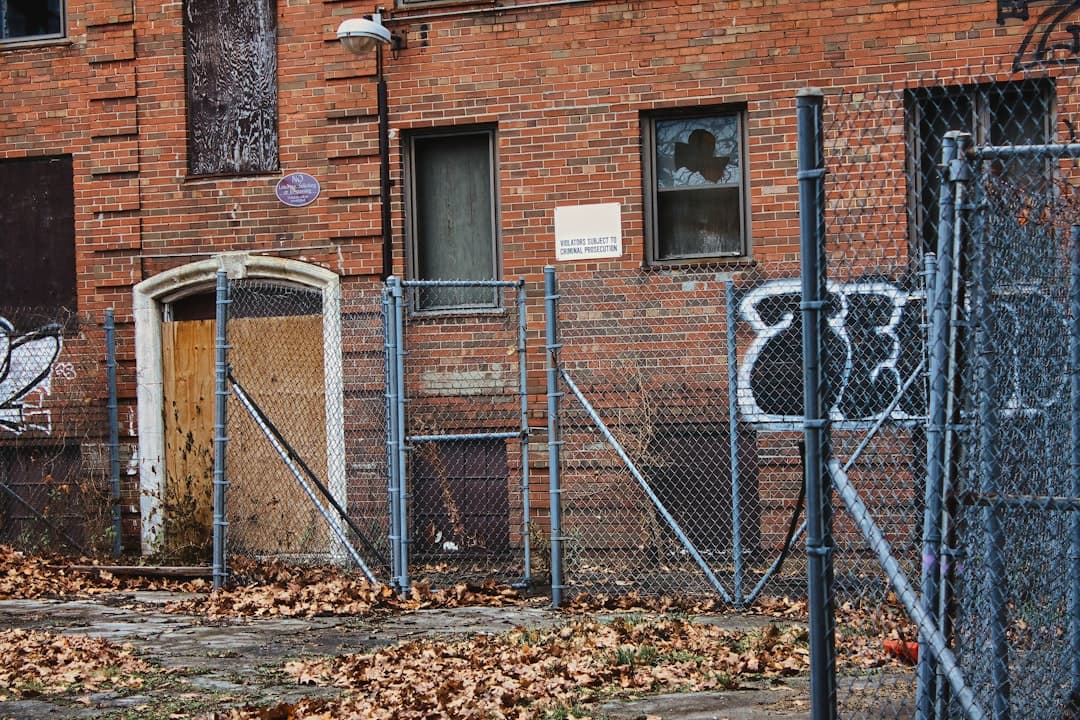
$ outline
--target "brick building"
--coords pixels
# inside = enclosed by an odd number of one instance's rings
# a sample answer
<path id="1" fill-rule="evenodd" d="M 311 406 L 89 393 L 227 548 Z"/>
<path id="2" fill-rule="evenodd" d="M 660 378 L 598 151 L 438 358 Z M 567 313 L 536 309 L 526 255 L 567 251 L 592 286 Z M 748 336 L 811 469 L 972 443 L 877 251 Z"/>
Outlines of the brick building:
<path id="1" fill-rule="evenodd" d="M 0 406 L 11 417 L 0 430 L 9 477 L 32 462 L 23 457 L 68 435 L 80 437 L 84 464 L 102 441 L 99 416 L 66 416 L 61 403 L 77 380 L 48 370 L 93 354 L 89 397 L 100 402 L 100 346 L 93 341 L 109 307 L 117 316 L 121 441 L 138 452 L 124 454 L 125 545 L 148 550 L 162 526 L 167 456 L 181 453 L 171 434 L 193 432 L 168 420 L 178 402 L 196 406 L 204 439 L 213 384 L 179 397 L 175 377 L 212 374 L 206 335 L 179 336 L 165 324 L 211 319 L 214 274 L 311 292 L 310 308 L 284 315 L 322 316 L 308 331 L 280 324 L 251 330 L 247 356 L 255 366 L 288 345 L 297 357 L 319 358 L 298 393 L 321 392 L 325 405 L 303 423 L 327 428 L 317 441 L 322 471 L 356 508 L 355 491 L 382 487 L 382 334 L 363 323 L 380 312 L 381 279 L 388 273 L 414 279 L 525 280 L 530 396 L 542 398 L 542 271 L 545 264 L 607 298 L 600 324 L 569 332 L 595 385 L 627 396 L 635 391 L 619 362 L 589 366 L 589 355 L 666 346 L 692 366 L 723 345 L 723 324 L 678 319 L 723 293 L 717 279 L 751 271 L 763 278 L 792 278 L 798 273 L 795 93 L 811 85 L 848 101 L 871 88 L 898 87 L 874 161 L 899 179 L 861 203 L 890 207 L 888 229 L 877 242 L 892 259 L 917 256 L 931 229 L 935 187 L 904 181 L 933 165 L 937 134 L 958 121 L 999 141 L 1066 141 L 1071 128 L 1061 87 L 1074 75 L 1075 31 L 1063 3 L 1002 0 L 854 2 L 744 2 L 568 0 L 487 3 L 406 1 L 385 9 L 382 20 L 404 43 L 382 59 L 388 98 L 392 263 L 384 265 L 375 59 L 347 54 L 334 34 L 341 21 L 376 9 L 338 0 L 137 3 L 132 0 L 0 1 L 0 315 L 8 320 L 4 350 L 50 338 L 56 347 L 37 373 L 13 373 L 30 356 L 9 350 Z M 419 291 L 410 331 L 421 386 L 446 407 L 456 383 L 512 388 L 516 371 L 506 365 L 499 294 L 486 287 Z M 773 453 L 771 440 L 742 437 L 744 455 L 757 458 L 755 476 L 781 478 L 789 501 L 799 474 L 791 443 Z M 681 378 L 665 379 L 667 395 L 681 398 L 665 422 L 700 428 L 721 422 L 690 417 L 704 389 L 727 387 L 726 357 L 715 376 L 684 397 L 672 390 Z M 787 419 L 793 376 L 770 399 L 742 398 L 742 421 Z M 456 433 L 513 428 L 474 409 L 457 416 Z M 778 508 L 752 535 L 776 535 L 788 511 Z M 171 469 L 197 483 L 206 466 L 185 458 Z M 298 203 L 275 191 L 286 175 L 297 183 Z M 671 434 L 643 439 L 644 447 L 687 443 Z M 51 424 L 32 423 L 32 407 L 51 416 Z M 540 482 L 533 481 L 535 505 L 546 503 Z M 279 372 L 304 374 L 288 359 Z M 993 79 L 1010 89 L 986 92 Z M 636 332 L 612 341 L 618 327 Z"/>

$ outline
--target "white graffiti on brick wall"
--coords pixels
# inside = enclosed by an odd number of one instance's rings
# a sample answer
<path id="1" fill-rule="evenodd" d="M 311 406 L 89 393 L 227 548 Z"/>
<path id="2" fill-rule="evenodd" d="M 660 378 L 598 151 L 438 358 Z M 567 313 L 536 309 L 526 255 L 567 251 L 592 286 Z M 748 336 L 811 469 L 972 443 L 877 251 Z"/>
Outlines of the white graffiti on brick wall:
<path id="1" fill-rule="evenodd" d="M 52 432 L 51 412 L 43 407 L 45 399 L 51 394 L 51 382 L 54 364 L 60 352 L 62 344 L 62 332 L 58 325 L 48 325 L 17 336 L 13 324 L 0 316 L 0 430 L 18 434 L 30 431 Z"/>
<path id="2" fill-rule="evenodd" d="M 1067 401 L 1069 316 L 1062 303 L 1036 285 L 1019 285 L 1005 290 L 999 290 L 992 301 L 990 335 L 996 356 L 995 403 L 1005 417 L 1036 416 Z"/>
<path id="3" fill-rule="evenodd" d="M 904 391 L 905 383 L 918 368 L 924 354 L 923 323 L 925 295 L 885 280 L 828 284 L 826 403 L 832 421 L 874 423 L 888 411 L 888 420 L 913 420 L 925 416 L 925 385 L 917 379 Z M 1038 414 L 1064 402 L 1067 373 L 1067 314 L 1062 304 L 1038 287 L 1000 288 L 991 301 L 989 328 L 994 360 L 994 390 L 996 405 L 1004 418 Z M 740 315 L 755 335 L 738 368 L 738 401 L 743 420 L 756 423 L 792 423 L 800 421 L 803 407 L 802 360 L 801 285 L 798 279 L 781 279 L 747 290 L 739 305 Z"/>

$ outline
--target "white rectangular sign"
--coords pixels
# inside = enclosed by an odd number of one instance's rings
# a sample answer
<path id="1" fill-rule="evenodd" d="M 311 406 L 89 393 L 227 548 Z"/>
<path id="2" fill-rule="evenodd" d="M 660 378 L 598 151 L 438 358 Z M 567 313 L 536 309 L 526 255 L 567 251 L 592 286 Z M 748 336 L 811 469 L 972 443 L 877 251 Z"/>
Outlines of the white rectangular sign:
<path id="1" fill-rule="evenodd" d="M 554 221 L 556 245 L 556 260 L 561 261 L 570 261 L 591 259 L 620 257 L 622 253 L 621 206 L 617 203 L 555 207 Z"/>

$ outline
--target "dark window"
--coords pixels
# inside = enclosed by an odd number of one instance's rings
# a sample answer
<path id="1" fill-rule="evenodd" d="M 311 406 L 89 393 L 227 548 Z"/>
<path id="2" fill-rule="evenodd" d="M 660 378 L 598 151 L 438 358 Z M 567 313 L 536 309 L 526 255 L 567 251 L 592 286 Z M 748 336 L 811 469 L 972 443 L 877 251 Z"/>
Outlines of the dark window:
<path id="1" fill-rule="evenodd" d="M 643 123 L 644 132 L 648 262 L 666 262 L 748 256 L 747 188 L 743 113 L 730 111 L 650 116 Z"/>
<path id="2" fill-rule="evenodd" d="M 0 40 L 23 40 L 57 38 L 64 36 L 64 3 L 60 0 L 0 0 Z"/>
<path id="3" fill-rule="evenodd" d="M 103 536 L 107 515 L 95 510 L 107 507 L 103 484 L 88 481 L 82 477 L 82 460 L 79 445 L 55 447 L 22 444 L 0 446 L 0 480 L 11 492 L 0 493 L 0 543 L 11 544 L 26 550 L 72 551 L 68 538 L 86 545 Z"/>
<path id="4" fill-rule="evenodd" d="M 449 443 L 427 442 L 418 443 L 413 456 L 414 535 L 417 553 L 423 556 L 444 553 L 454 555 L 504 555 L 510 551 L 509 524 L 508 464 L 505 442 L 500 440 L 472 440 Z"/>
<path id="5" fill-rule="evenodd" d="M 29 158 L 0 161 L 0 198 L 4 204 L 0 218 L 0 314 L 16 325 L 16 329 L 30 330 L 25 324 L 64 321 L 75 313 L 77 296 L 75 267 L 73 169 L 71 156 Z"/>
<path id="6" fill-rule="evenodd" d="M 928 250 L 936 249 L 939 212 L 940 175 L 937 167 L 941 160 L 942 139 L 947 132 L 955 130 L 970 133 L 977 145 L 1018 145 L 1041 144 L 1049 142 L 1054 87 L 1047 81 L 1021 81 L 995 84 L 914 89 L 908 93 L 907 104 L 912 151 L 909 156 L 913 178 L 912 216 L 913 230 L 917 245 Z M 1006 163 L 998 162 L 989 169 L 1002 181 L 1033 191 L 1050 178 L 1046 161 L 1035 159 L 1014 159 Z"/>
<path id="7" fill-rule="evenodd" d="M 422 280 L 461 280 L 488 281 L 496 279 L 498 270 L 497 237 L 495 217 L 494 133 L 489 130 L 413 136 L 410 143 L 412 266 L 414 278 Z M 497 306 L 497 294 L 489 287 L 449 287 L 445 288 L 426 288 L 418 293 L 418 308 L 425 310 L 483 308 Z"/>
<path id="8" fill-rule="evenodd" d="M 190 173 L 197 176 L 236 175 L 277 171 L 279 167 L 277 113 L 276 0 L 185 0 L 185 23 L 188 138 L 188 165 Z"/>

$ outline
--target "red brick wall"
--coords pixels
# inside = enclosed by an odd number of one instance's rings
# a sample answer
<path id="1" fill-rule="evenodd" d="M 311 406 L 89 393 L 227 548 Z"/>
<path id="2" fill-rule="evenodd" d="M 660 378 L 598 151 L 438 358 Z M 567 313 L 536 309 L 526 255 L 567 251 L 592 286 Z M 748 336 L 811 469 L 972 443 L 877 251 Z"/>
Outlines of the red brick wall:
<path id="1" fill-rule="evenodd" d="M 746 106 L 753 260 L 763 264 L 797 261 L 797 190 L 795 178 L 795 92 L 806 86 L 822 86 L 831 97 L 841 89 L 918 81 L 931 75 L 963 82 L 1009 63 L 1035 20 L 998 25 L 992 0 L 873 2 L 615 2 L 599 1 L 501 11 L 478 5 L 440 5 L 390 13 L 389 26 L 406 37 L 407 47 L 384 64 L 389 85 L 396 272 L 404 270 L 402 131 L 488 122 L 497 127 L 498 217 L 504 278 L 526 277 L 533 302 L 528 320 L 534 347 L 542 333 L 541 268 L 554 261 L 553 214 L 555 206 L 613 201 L 622 204 L 624 257 L 563 267 L 600 273 L 641 266 L 644 251 L 640 113 L 665 108 L 737 103 Z M 239 250 L 285 256 L 322 265 L 347 277 L 343 292 L 369 291 L 381 269 L 374 62 L 346 54 L 333 35 L 341 19 L 371 11 L 371 4 L 322 0 L 278 1 L 278 75 L 281 172 L 308 171 L 322 182 L 322 196 L 307 208 L 287 208 L 273 196 L 278 174 L 236 178 L 187 179 L 182 4 L 68 0 L 67 40 L 0 49 L 0 158 L 67 153 L 74 155 L 79 312 L 100 323 L 105 307 L 117 308 L 122 393 L 129 413 L 135 392 L 130 287 L 163 270 L 224 251 Z M 896 208 L 906 192 L 899 182 L 873 200 Z M 880 159 L 892 173 L 903 169 L 903 154 L 896 145 Z M 543 386 L 538 356 L 529 376 L 535 390 Z M 906 231 L 897 226 L 893 238 L 903 243 Z M 904 141 L 898 124 L 891 141 Z"/>

